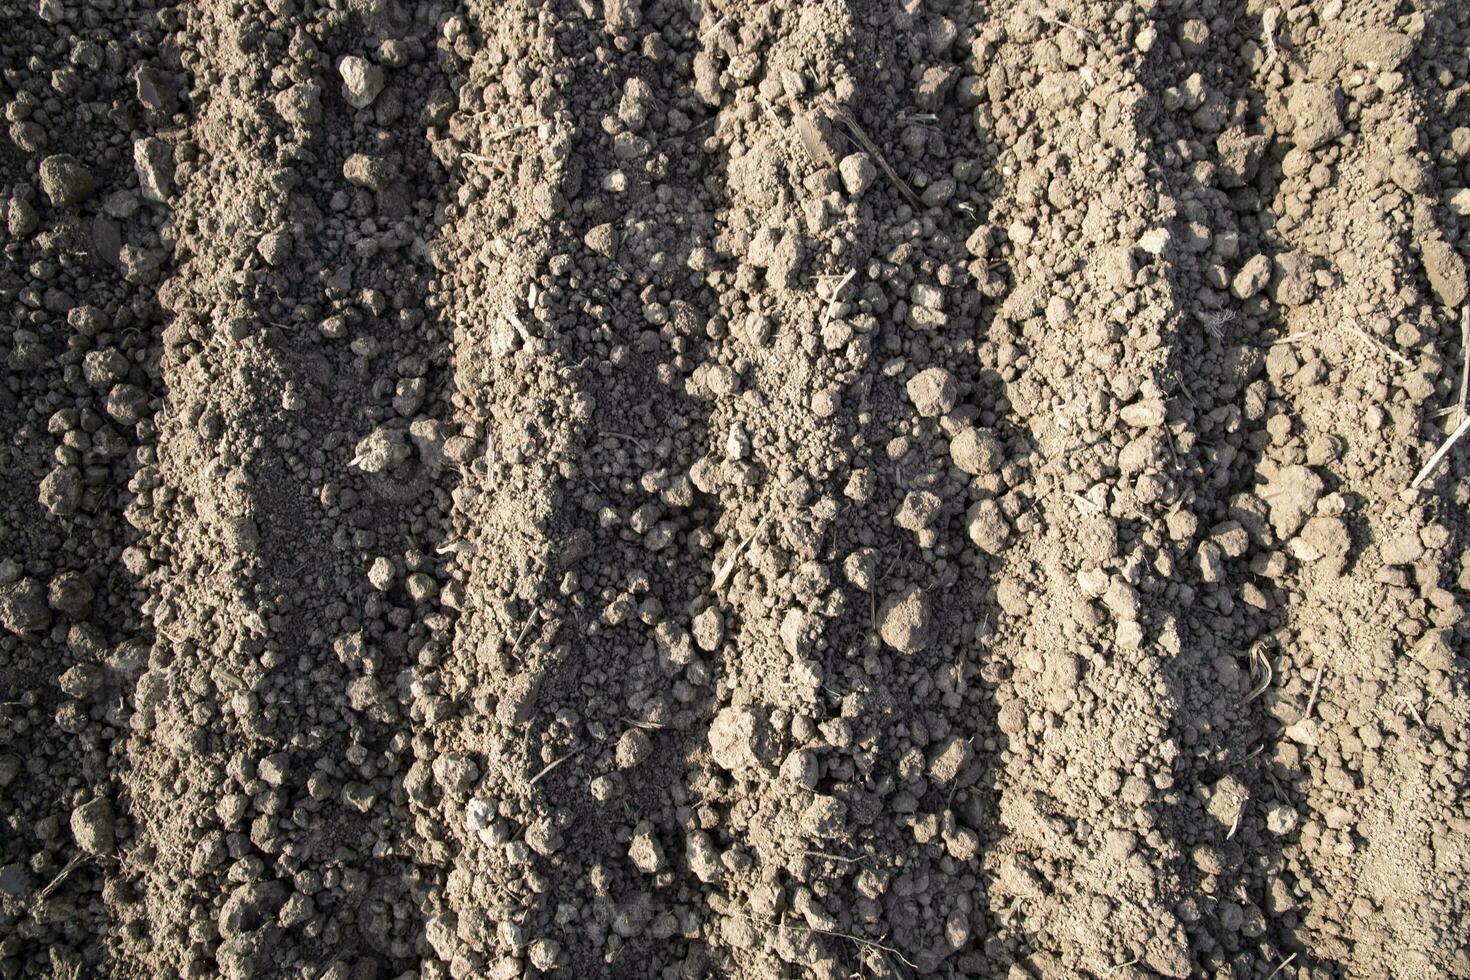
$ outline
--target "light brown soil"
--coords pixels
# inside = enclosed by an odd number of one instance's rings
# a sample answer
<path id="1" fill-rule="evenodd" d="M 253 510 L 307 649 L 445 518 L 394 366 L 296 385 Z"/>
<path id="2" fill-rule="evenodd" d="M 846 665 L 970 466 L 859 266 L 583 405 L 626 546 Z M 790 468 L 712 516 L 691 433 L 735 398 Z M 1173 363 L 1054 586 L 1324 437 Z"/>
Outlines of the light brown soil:
<path id="1" fill-rule="evenodd" d="M 0 4 L 0 282 L 6 359 L 0 414 L 0 976 L 391 978 L 650 977 L 1326 978 L 1470 976 L 1469 438 L 1415 478 L 1466 415 L 1466 256 L 1470 254 L 1470 8 L 1456 0 L 976 0 L 3 0 Z"/>

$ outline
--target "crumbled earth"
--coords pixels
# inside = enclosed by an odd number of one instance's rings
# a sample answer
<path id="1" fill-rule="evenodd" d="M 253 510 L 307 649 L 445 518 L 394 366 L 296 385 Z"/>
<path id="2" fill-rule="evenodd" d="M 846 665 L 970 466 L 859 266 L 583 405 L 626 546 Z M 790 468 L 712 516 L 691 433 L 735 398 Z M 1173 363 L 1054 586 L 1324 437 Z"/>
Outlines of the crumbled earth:
<path id="1" fill-rule="evenodd" d="M 1457 0 L 423 0 L 0 0 L 0 300 L 5 310 L 0 420 L 0 976 L 388 978 L 577 977 L 1431 978 L 1470 975 L 1470 623 L 1470 438 L 1425 465 L 1464 419 L 1470 198 L 1470 7 Z"/>

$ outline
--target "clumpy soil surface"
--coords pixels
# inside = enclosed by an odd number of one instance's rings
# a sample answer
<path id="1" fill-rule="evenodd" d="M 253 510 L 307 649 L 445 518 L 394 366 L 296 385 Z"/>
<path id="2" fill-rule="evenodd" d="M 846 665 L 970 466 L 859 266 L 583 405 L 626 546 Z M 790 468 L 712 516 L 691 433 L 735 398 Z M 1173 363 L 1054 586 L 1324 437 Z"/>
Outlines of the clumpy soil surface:
<path id="1" fill-rule="evenodd" d="M 1428 462 L 1463 423 L 1470 209 L 1470 6 L 1455 0 L 6 0 L 0 3 L 0 352 L 0 977 L 573 978 L 1433 978 L 1470 975 L 1469 438 Z"/>

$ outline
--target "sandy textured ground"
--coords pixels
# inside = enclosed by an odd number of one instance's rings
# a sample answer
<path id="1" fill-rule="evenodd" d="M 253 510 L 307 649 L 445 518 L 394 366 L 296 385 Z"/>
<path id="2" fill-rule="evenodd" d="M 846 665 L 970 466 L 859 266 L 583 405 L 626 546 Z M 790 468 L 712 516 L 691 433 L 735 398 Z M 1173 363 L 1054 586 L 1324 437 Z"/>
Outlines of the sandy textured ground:
<path id="1" fill-rule="evenodd" d="M 1429 462 L 1466 419 L 1466 256 L 1470 254 L 1470 8 L 1457 0 L 808 0 L 3 0 L 0 4 L 0 350 L 0 976 L 438 978 L 1280 978 L 1469 976 L 1470 437 Z"/>

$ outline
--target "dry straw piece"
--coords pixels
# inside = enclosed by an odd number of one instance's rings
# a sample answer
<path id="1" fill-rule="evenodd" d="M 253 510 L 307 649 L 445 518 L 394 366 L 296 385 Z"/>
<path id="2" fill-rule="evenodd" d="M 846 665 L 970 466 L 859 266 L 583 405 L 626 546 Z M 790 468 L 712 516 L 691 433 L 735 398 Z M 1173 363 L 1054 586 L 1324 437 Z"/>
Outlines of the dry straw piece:
<path id="1" fill-rule="evenodd" d="M 1418 489 L 1433 473 L 1467 431 L 1470 431 L 1470 304 L 1462 310 L 1461 320 L 1463 361 L 1460 400 L 1458 404 L 1460 419 L 1455 428 L 1420 470 L 1411 483 L 1411 489 Z"/>

